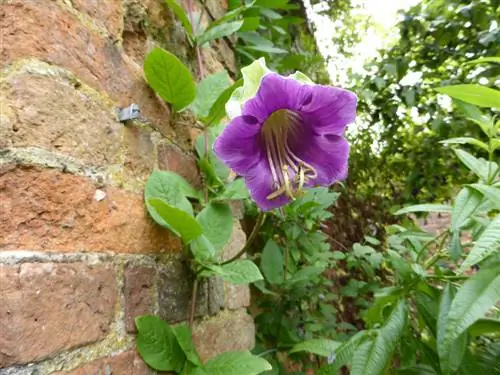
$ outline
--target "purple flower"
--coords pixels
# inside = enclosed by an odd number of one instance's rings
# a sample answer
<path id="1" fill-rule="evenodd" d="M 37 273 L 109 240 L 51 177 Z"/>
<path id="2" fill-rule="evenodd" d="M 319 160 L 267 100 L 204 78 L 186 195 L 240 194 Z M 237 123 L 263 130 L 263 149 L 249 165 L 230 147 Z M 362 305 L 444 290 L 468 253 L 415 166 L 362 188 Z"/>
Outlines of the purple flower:
<path id="1" fill-rule="evenodd" d="M 216 155 L 233 171 L 243 177 L 253 199 L 262 210 L 268 210 L 285 205 L 302 191 L 303 186 L 328 186 L 347 177 L 349 145 L 344 136 L 345 127 L 356 119 L 357 96 L 353 93 L 343 89 L 327 86 L 305 83 L 273 73 L 268 73 L 263 77 L 256 96 L 246 102 L 240 115 L 232 120 L 215 142 L 214 149 Z"/>

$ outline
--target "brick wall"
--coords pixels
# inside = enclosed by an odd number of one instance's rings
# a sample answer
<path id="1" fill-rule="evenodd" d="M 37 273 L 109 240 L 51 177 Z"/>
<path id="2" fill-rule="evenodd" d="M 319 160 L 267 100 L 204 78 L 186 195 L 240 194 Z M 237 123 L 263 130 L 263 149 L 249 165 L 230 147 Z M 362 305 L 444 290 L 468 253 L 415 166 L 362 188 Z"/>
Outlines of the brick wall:
<path id="1" fill-rule="evenodd" d="M 190 147 L 192 140 L 189 116 L 173 115 L 144 82 L 141 65 L 146 52 L 157 45 L 172 51 L 195 71 L 193 53 L 188 48 L 180 26 L 161 0 L 0 0 L 0 211 L 0 374 L 147 374 L 151 373 L 134 351 L 134 316 L 153 312 L 171 322 L 186 320 L 192 282 L 181 257 L 179 240 L 154 224 L 144 210 L 142 192 L 146 179 L 154 168 L 176 171 L 199 187 L 200 179 Z M 214 279 L 201 286 L 194 337 L 203 360 L 223 351 L 252 348 L 254 339 L 253 322 L 245 311 L 249 301 L 249 288 L 224 284 L 221 280 Z M 203 51 L 206 68 L 210 73 L 225 68 L 232 74 L 236 71 L 232 50 L 222 41 Z M 116 108 L 139 104 L 142 118 L 125 125 L 117 121 Z M 224 252 L 228 256 L 240 250 L 246 236 L 235 220 L 232 239 Z M 219 0 L 207 1 L 205 15 L 219 17 L 224 11 Z"/>

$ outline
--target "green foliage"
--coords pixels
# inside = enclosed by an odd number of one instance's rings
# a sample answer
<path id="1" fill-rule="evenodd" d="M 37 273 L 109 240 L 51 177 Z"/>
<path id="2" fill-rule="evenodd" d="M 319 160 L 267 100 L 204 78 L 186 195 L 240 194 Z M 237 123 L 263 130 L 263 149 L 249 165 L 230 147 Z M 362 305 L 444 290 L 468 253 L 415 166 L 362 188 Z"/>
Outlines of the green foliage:
<path id="1" fill-rule="evenodd" d="M 155 48 L 147 55 L 144 64 L 144 72 L 148 83 L 158 94 L 163 99 L 167 102 L 172 104 L 174 109 L 178 111 L 186 107 L 194 100 L 196 95 L 195 86 L 192 76 L 188 68 L 173 54 L 160 48 Z"/>

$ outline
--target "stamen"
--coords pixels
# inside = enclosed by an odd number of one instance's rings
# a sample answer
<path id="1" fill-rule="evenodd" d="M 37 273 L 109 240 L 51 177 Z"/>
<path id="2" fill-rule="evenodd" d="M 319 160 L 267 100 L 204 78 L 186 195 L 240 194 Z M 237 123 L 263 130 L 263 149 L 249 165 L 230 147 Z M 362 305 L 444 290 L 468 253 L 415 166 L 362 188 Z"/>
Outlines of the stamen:
<path id="1" fill-rule="evenodd" d="M 274 191 L 266 197 L 270 201 L 284 195 L 293 200 L 301 193 L 306 182 L 317 177 L 317 173 L 314 167 L 301 159 L 292 151 L 289 145 L 290 136 L 297 132 L 303 124 L 300 114 L 287 110 L 278 110 L 273 113 L 265 122 L 262 129 L 262 139 L 265 146 L 266 154 L 273 181 L 272 184 Z"/>

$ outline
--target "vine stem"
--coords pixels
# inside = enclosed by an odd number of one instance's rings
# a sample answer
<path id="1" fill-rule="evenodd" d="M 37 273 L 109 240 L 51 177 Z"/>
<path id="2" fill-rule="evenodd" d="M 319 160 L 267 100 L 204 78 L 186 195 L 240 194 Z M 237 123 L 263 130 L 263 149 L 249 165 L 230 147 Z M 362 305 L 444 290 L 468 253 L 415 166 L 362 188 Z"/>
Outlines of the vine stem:
<path id="1" fill-rule="evenodd" d="M 259 215 L 250 235 L 249 236 L 245 244 L 241 250 L 234 256 L 228 260 L 224 261 L 225 262 L 220 263 L 220 265 L 224 265 L 232 262 L 236 260 L 242 256 L 249 248 L 257 236 L 260 228 L 264 222 L 266 218 L 266 214 L 262 212 Z"/>
<path id="2" fill-rule="evenodd" d="M 198 286 L 199 280 L 198 282 L 198 277 L 196 277 L 193 282 L 193 286 L 192 291 L 190 308 L 189 319 L 189 327 L 192 327 L 193 325 L 196 308 L 196 299 L 198 290 Z"/>

